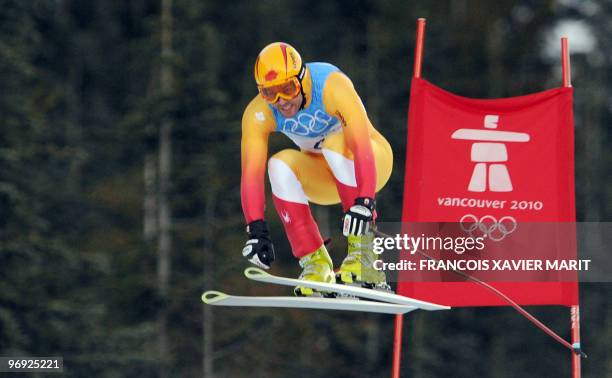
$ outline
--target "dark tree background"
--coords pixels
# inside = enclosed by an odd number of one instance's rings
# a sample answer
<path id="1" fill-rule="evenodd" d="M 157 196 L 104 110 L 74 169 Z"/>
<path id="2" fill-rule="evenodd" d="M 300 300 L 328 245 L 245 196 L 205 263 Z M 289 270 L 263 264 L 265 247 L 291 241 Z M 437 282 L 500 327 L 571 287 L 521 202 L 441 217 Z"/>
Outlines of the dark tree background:
<path id="1" fill-rule="evenodd" d="M 396 161 L 393 177 L 378 199 L 385 222 L 400 219 L 408 103 L 416 18 L 428 18 L 423 76 L 448 90 L 470 97 L 497 97 L 519 95 L 561 85 L 557 30 L 572 24 L 577 35 L 569 34 L 575 92 L 577 220 L 607 222 L 612 218 L 611 156 L 612 84 L 612 5 L 606 0 L 511 1 L 453 0 L 420 3 L 396 0 L 323 1 L 89 0 L 0 0 L 0 356 L 64 356 L 66 376 L 259 377 L 386 377 L 390 375 L 393 316 L 294 310 L 212 308 L 203 306 L 199 297 L 206 288 L 245 294 L 287 294 L 287 289 L 249 284 L 241 274 L 246 264 L 240 253 L 245 237 L 239 194 L 240 166 L 240 122 L 244 107 L 256 93 L 251 67 L 260 48 L 278 39 L 295 45 L 306 61 L 328 61 L 337 65 L 352 78 L 376 127 L 392 142 Z M 508 308 L 470 308 L 441 313 L 413 313 L 406 320 L 403 367 L 405 377 L 569 377 L 569 352 Z M 583 344 L 590 357 L 582 362 L 584 377 L 612 377 L 612 310 L 609 284 L 582 284 L 581 292 Z M 279 256 L 276 273 L 293 276 L 300 272 L 270 205 L 267 210 Z M 569 339 L 569 310 L 561 307 L 534 307 L 529 309 L 563 336 Z M 325 234 L 339 236 L 335 225 L 341 209 L 314 208 Z M 345 250 L 338 236 L 331 254 L 338 263 Z M 274 135 L 271 146 L 274 151 L 290 144 L 286 139 Z"/>

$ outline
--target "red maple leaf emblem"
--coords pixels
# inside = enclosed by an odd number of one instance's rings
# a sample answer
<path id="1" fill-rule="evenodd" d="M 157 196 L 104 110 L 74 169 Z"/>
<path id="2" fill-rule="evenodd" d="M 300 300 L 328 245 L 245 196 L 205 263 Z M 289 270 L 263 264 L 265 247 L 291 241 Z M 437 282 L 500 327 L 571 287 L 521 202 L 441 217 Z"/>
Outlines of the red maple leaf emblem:
<path id="1" fill-rule="evenodd" d="M 275 79 L 278 75 L 277 71 L 271 70 L 265 75 L 265 80 L 267 81 L 271 81 Z"/>

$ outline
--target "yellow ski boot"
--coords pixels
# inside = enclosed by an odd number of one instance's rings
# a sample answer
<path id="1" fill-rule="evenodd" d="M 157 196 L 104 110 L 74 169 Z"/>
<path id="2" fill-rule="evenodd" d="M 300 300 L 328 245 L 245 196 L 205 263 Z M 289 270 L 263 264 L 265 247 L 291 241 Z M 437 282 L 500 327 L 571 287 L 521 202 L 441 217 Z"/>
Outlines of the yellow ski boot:
<path id="1" fill-rule="evenodd" d="M 358 284 L 363 287 L 380 289 L 385 290 L 390 290 L 389 286 L 386 282 L 386 276 L 384 272 L 374 268 L 373 263 L 380 258 L 373 252 L 373 239 L 374 237 L 372 233 L 367 234 L 358 236 L 352 235 L 348 235 L 348 252 L 347 256 L 343 261 L 338 271 L 336 278 L 338 283 L 349 284 Z"/>
<path id="2" fill-rule="evenodd" d="M 303 257 L 298 261 L 303 270 L 298 279 L 331 283 L 335 283 L 335 278 L 333 270 L 333 263 L 324 244 L 315 251 Z M 316 295 L 321 296 L 323 293 L 317 291 L 311 288 L 297 286 L 293 289 L 296 296 L 311 296 Z"/>

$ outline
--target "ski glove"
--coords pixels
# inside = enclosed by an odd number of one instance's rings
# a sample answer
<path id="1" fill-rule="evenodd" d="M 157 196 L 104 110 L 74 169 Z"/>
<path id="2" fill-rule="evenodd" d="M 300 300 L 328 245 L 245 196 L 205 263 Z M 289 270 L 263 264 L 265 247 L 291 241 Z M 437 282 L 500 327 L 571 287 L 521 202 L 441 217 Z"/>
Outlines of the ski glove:
<path id="1" fill-rule="evenodd" d="M 247 258 L 250 263 L 265 269 L 269 269 L 271 264 L 275 259 L 275 255 L 272 241 L 271 240 L 266 222 L 263 220 L 258 220 L 252 222 L 247 225 L 247 231 L 249 239 L 246 243 L 242 252 L 243 256 Z"/>
<path id="2" fill-rule="evenodd" d="M 362 235 L 368 232 L 371 224 L 375 217 L 375 200 L 367 197 L 360 197 L 355 200 L 355 204 L 349 208 L 349 210 L 344 214 L 343 219 L 342 228 L 344 236 L 355 235 L 355 236 Z"/>

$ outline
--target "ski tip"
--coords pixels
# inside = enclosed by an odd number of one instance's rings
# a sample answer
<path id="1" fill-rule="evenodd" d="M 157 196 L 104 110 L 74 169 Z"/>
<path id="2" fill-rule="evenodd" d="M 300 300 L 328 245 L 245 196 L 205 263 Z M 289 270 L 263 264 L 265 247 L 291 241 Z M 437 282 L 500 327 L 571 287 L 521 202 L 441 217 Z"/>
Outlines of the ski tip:
<path id="1" fill-rule="evenodd" d="M 205 291 L 201 298 L 204 303 L 209 304 L 211 305 L 228 297 L 228 295 L 218 291 Z"/>
<path id="2" fill-rule="evenodd" d="M 256 280 L 259 278 L 261 278 L 269 276 L 269 274 L 263 270 L 259 268 L 253 267 L 249 267 L 244 270 L 244 274 L 247 278 Z"/>
<path id="3" fill-rule="evenodd" d="M 444 305 L 432 304 L 431 304 L 432 306 L 422 308 L 430 311 L 447 310 L 448 310 L 452 309 L 452 307 Z"/>

